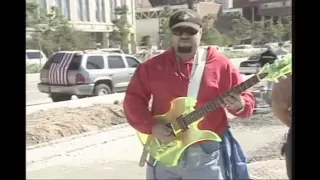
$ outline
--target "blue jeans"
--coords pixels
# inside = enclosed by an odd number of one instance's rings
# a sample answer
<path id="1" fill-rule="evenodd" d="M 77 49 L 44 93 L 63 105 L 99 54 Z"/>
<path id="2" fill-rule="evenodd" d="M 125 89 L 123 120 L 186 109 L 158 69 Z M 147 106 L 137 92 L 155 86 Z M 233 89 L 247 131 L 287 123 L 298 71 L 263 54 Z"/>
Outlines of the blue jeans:
<path id="1" fill-rule="evenodd" d="M 238 142 L 234 138 L 229 130 L 222 136 L 222 142 L 206 141 L 200 144 L 196 144 L 192 145 L 186 150 L 182 156 L 178 166 L 174 167 L 167 167 L 156 161 L 152 158 L 149 159 L 148 163 L 146 179 L 151 180 L 160 180 L 168 179 L 166 180 L 203 179 L 219 180 L 230 179 L 240 179 L 242 180 L 249 179 L 249 175 L 246 162 L 246 159 L 242 150 Z"/>

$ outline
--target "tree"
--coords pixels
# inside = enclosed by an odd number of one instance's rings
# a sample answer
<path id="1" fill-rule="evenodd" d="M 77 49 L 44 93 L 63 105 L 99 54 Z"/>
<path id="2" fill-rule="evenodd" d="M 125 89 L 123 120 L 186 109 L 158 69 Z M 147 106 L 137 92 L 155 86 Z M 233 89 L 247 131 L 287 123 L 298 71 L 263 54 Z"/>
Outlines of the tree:
<path id="1" fill-rule="evenodd" d="M 266 28 L 265 29 L 265 33 L 264 31 L 265 39 L 270 42 L 277 41 L 281 41 L 283 36 L 285 35 L 285 30 L 284 25 L 280 22 L 282 21 L 278 21 L 274 26 L 271 22 L 270 25 Z"/>
<path id="2" fill-rule="evenodd" d="M 39 19 L 38 14 L 39 16 L 38 8 L 38 4 L 36 2 L 30 1 L 32 2 L 27 2 L 26 5 L 26 27 L 33 27 L 37 24 Z"/>
<path id="3" fill-rule="evenodd" d="M 218 30 L 213 27 L 213 23 L 214 21 L 213 16 L 209 15 L 205 16 L 204 16 L 202 20 L 203 28 L 201 41 L 203 45 L 223 45 L 224 41 L 224 40 L 221 34 Z"/>
<path id="4" fill-rule="evenodd" d="M 276 23 L 277 24 L 273 26 L 273 29 L 274 35 L 277 40 L 278 41 L 282 41 L 282 39 L 285 34 L 285 28 L 281 21 L 279 21 Z"/>
<path id="5" fill-rule="evenodd" d="M 232 20 L 232 30 L 229 34 L 233 36 L 233 38 L 239 41 L 243 41 L 251 38 L 252 37 L 252 33 L 251 24 L 246 18 L 242 17 L 240 17 L 240 18 Z"/>
<path id="6" fill-rule="evenodd" d="M 160 47 L 163 49 L 168 49 L 171 45 L 171 39 L 172 37 L 171 32 L 169 28 L 169 19 L 172 13 L 173 13 L 172 9 L 168 6 L 165 6 L 160 18 L 159 19 L 160 23 L 159 24 L 159 31 L 160 43 Z"/>
<path id="7" fill-rule="evenodd" d="M 227 34 L 222 34 L 223 43 L 221 43 L 225 46 L 230 46 L 231 44 L 231 46 L 235 44 L 237 44 L 237 40 L 233 38 L 234 37 L 230 35 L 226 33 Z"/>
<path id="8" fill-rule="evenodd" d="M 263 40 L 264 32 L 264 28 L 262 23 L 257 21 L 253 22 L 251 24 L 251 32 L 252 30 L 251 37 L 252 43 L 262 42 L 261 41 Z"/>
<path id="9" fill-rule="evenodd" d="M 285 21 L 284 28 L 285 33 L 288 37 L 290 41 L 292 38 L 292 20 L 291 16 L 288 16 L 284 18 L 284 23 Z"/>
<path id="10" fill-rule="evenodd" d="M 121 49 L 126 53 L 130 52 L 129 51 L 129 47 L 128 46 L 130 43 L 130 25 L 127 18 L 128 16 L 128 9 L 125 5 L 114 9 L 116 10 L 115 11 L 115 14 L 117 18 L 112 21 L 114 25 L 114 29 L 113 30 L 110 34 L 110 45 L 111 47 L 120 46 Z"/>
<path id="11" fill-rule="evenodd" d="M 28 26 L 34 29 L 34 31 L 31 35 L 32 39 L 27 41 L 27 47 L 37 49 L 41 47 L 42 51 L 49 56 L 53 53 L 60 50 L 80 50 L 88 48 L 92 48 L 95 44 L 89 35 L 84 32 L 78 31 L 72 27 L 64 17 L 61 12 L 59 8 L 52 7 L 48 15 L 37 3 L 31 2 L 27 2 L 27 8 L 26 12 L 27 16 L 27 26 Z M 32 45 L 34 47 L 29 47 Z"/>

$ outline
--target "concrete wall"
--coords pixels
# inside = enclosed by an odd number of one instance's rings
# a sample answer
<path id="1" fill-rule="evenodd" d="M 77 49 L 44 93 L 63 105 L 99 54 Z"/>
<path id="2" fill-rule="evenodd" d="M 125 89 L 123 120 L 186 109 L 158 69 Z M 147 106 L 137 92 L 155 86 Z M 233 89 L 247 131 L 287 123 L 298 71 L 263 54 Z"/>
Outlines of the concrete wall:
<path id="1" fill-rule="evenodd" d="M 158 18 L 156 19 L 145 19 L 137 20 L 136 29 L 136 34 L 137 38 L 136 39 L 138 44 L 140 43 L 142 36 L 150 36 L 150 43 L 154 45 L 157 45 L 159 42 L 159 20 Z"/>
<path id="2" fill-rule="evenodd" d="M 141 37 L 146 36 L 150 36 L 150 41 L 152 45 L 157 45 L 159 42 L 159 18 L 154 18 L 152 19 L 142 19 L 136 20 L 136 25 L 137 43 L 139 44 L 141 40 Z M 195 5 L 201 17 L 210 14 L 214 15 L 216 18 L 221 6 L 220 4 L 219 4 L 207 2 L 201 2 Z M 153 7 L 155 8 L 149 7 L 145 7 L 139 8 L 135 11 L 137 12 L 143 12 L 158 11 L 163 9 L 163 6 L 159 7 Z M 183 4 L 185 5 L 181 5 L 169 6 L 173 9 L 183 9 L 187 8 L 187 5 Z"/>
<path id="3" fill-rule="evenodd" d="M 198 11 L 200 15 L 200 17 L 202 17 L 206 15 L 213 15 L 216 19 L 218 14 L 218 13 L 221 7 L 221 5 L 219 4 L 208 2 L 201 2 L 199 3 L 198 4 Z"/>

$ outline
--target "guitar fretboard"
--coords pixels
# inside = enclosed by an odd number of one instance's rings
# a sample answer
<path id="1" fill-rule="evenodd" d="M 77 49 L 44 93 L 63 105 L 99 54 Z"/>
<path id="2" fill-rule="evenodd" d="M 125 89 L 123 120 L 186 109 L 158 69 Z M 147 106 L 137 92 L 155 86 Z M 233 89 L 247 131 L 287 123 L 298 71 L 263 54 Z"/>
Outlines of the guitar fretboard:
<path id="1" fill-rule="evenodd" d="M 244 91 L 250 88 L 261 81 L 259 80 L 262 79 L 268 74 L 259 74 L 261 75 L 256 75 L 241 83 L 225 93 L 224 93 L 215 99 L 209 102 L 202 107 L 201 107 L 190 113 L 184 117 L 183 118 L 184 122 L 189 125 L 190 124 L 198 120 L 203 117 L 208 113 L 222 106 L 223 104 L 223 99 L 229 95 L 230 93 L 234 93 L 239 94 Z"/>

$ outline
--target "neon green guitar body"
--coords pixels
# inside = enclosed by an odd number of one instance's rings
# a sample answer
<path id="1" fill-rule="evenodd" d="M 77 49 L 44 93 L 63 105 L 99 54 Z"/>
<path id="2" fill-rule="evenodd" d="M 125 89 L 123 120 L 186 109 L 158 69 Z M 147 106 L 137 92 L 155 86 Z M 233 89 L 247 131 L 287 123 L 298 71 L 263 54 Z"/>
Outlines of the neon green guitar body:
<path id="1" fill-rule="evenodd" d="M 200 141 L 207 140 L 217 141 L 220 142 L 221 138 L 215 133 L 211 131 L 203 130 L 198 130 L 198 123 L 203 119 L 200 119 L 189 125 L 189 129 L 183 132 L 180 128 L 178 122 L 175 120 L 182 115 L 186 115 L 193 111 L 194 111 L 194 107 L 197 101 L 193 98 L 189 97 L 179 97 L 181 98 L 174 99 L 171 103 L 171 107 L 170 111 L 165 114 L 161 115 L 154 116 L 159 122 L 166 124 L 170 123 L 174 132 L 176 136 L 176 139 L 164 145 L 155 138 L 150 135 L 144 134 L 138 132 L 138 136 L 142 144 L 147 147 L 147 150 L 151 156 L 161 163 L 167 166 L 177 166 L 180 158 L 186 148 L 195 143 Z"/>

